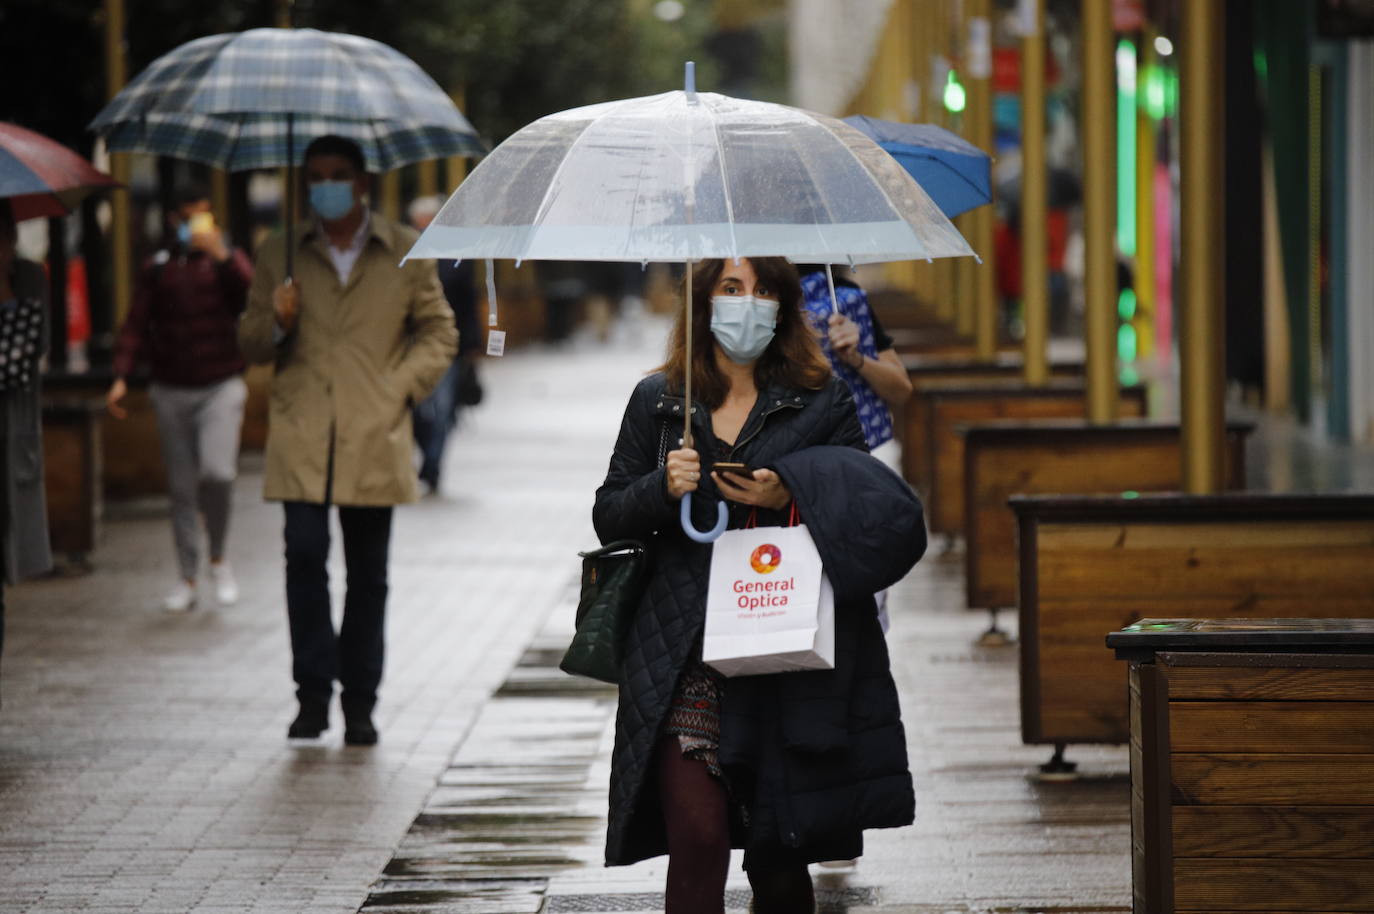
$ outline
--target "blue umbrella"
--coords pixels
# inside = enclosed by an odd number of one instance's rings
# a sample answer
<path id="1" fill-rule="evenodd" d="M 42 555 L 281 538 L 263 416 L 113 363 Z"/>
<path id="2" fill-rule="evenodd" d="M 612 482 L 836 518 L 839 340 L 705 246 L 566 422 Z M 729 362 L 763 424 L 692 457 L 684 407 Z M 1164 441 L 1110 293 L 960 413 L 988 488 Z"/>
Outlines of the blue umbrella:
<path id="1" fill-rule="evenodd" d="M 154 61 L 101 110 L 89 127 L 105 138 L 111 151 L 139 152 L 187 159 L 231 170 L 298 165 L 300 141 L 329 132 L 358 141 L 370 171 L 388 170 L 413 162 L 448 156 L 479 154 L 485 150 L 477 134 L 439 85 L 406 56 L 383 44 L 360 36 L 307 29 L 261 29 L 203 37 L 182 45 Z M 287 193 L 287 231 L 291 232 L 293 194 Z M 288 276 L 292 246 L 288 242 Z"/>
<path id="2" fill-rule="evenodd" d="M 949 131 L 934 125 L 902 123 L 854 115 L 843 120 L 864 133 L 896 159 L 937 204 L 947 217 L 951 218 L 992 201 L 991 190 L 990 155 Z"/>

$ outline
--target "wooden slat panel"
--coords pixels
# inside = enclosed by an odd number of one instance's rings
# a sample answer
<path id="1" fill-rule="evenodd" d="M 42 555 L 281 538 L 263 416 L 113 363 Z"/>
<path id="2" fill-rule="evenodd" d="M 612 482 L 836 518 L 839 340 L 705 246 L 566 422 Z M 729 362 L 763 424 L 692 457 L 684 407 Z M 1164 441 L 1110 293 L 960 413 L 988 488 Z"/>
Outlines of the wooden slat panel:
<path id="1" fill-rule="evenodd" d="M 1048 523 L 1039 525 L 1043 548 L 1118 550 L 1173 548 L 1180 546 L 1206 546 L 1223 540 L 1229 547 L 1243 546 L 1281 548 L 1344 546 L 1374 546 L 1374 519 L 1313 519 L 1271 519 L 1246 521 L 1158 523 Z"/>
<path id="2" fill-rule="evenodd" d="M 1043 595 L 1144 596 L 1179 594 L 1190 596 L 1225 595 L 1237 597 L 1275 595 L 1347 595 L 1368 598 L 1374 593 L 1374 535 L 1369 542 L 1358 544 L 1300 544 L 1295 540 L 1284 546 L 1256 548 L 1235 546 L 1221 540 L 1205 545 L 1136 550 L 1067 548 L 1042 541 L 1037 558 Z"/>
<path id="3" fill-rule="evenodd" d="M 1374 618 L 1374 601 L 1367 596 L 1317 599 L 1314 595 L 1256 600 L 1143 595 L 1132 599 L 1099 598 L 1051 599 L 1044 595 L 1052 592 L 1042 576 L 1035 638 L 1024 637 L 1030 622 L 1022 616 L 1022 669 L 1038 673 L 1039 723 L 1033 742 L 1124 742 L 1129 731 L 1123 666 L 1104 645 L 1105 636 L 1147 616 L 1178 618 L 1304 617 L 1316 616 Z M 1037 656 L 1032 660 L 1025 653 L 1033 649 Z"/>
<path id="4" fill-rule="evenodd" d="M 1374 870 L 1374 809 L 1355 807 L 1250 807 L 1176 806 L 1173 810 L 1172 830 L 1174 854 L 1179 857 L 1287 858 L 1294 857 L 1344 858 L 1362 857 L 1370 860 L 1370 867 Z"/>
<path id="5" fill-rule="evenodd" d="M 1236 667 L 1171 667 L 1168 680 L 1171 700 L 1358 701 L 1374 702 L 1374 672 L 1369 670 L 1347 669 L 1254 668 Z"/>
<path id="6" fill-rule="evenodd" d="M 1175 752 L 1303 754 L 1325 753 L 1374 753 L 1374 704 L 1355 702 L 1216 702 L 1190 702 L 1170 701 L 1169 708 L 1172 747 Z"/>
<path id="7" fill-rule="evenodd" d="M 1310 911 L 1365 912 L 1374 911 L 1374 867 L 1364 860 L 1286 861 L 1280 866 L 1268 861 L 1175 859 L 1175 910 L 1179 912 L 1211 910 L 1230 911 Z"/>
<path id="8" fill-rule="evenodd" d="M 967 494 L 965 507 L 966 583 L 969 606 L 990 608 L 1014 605 L 1016 594 L 1015 516 L 1006 504 L 1009 497 L 1018 494 L 1110 493 L 1128 489 L 1145 492 L 1173 491 L 1181 488 L 1180 436 L 1178 427 L 1120 428 L 1113 434 L 1086 425 L 1079 435 L 1060 430 L 1042 439 L 981 437 L 966 439 Z M 1226 438 L 1232 475 L 1226 480 L 1227 487 L 1240 487 L 1244 481 L 1235 469 L 1243 464 L 1244 435 L 1232 434 Z"/>
<path id="9" fill-rule="evenodd" d="M 1374 755 L 1336 755 L 1190 754 L 1174 753 L 1171 760 L 1174 803 L 1180 805 L 1374 806 Z"/>

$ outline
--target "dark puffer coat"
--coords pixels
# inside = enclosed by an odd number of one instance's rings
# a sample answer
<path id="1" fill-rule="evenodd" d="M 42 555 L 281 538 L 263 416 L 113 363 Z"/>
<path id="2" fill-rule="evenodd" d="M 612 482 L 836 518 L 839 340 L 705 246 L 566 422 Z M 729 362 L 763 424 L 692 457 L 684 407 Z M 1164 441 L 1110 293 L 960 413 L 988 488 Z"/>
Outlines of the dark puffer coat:
<path id="1" fill-rule="evenodd" d="M 914 801 L 897 698 L 872 593 L 901 579 L 925 549 L 925 530 L 918 500 L 904 482 L 865 451 L 864 438 L 847 387 L 833 378 L 821 391 L 774 389 L 763 391 L 732 449 L 718 448 L 705 408 L 694 406 L 694 443 L 707 470 L 713 460 L 735 460 L 776 469 L 790 488 L 830 574 L 836 593 L 836 670 L 728 679 L 723 695 L 720 758 L 732 795 L 748 805 L 748 827 L 735 823 L 733 844 L 747 848 L 746 858 L 818 861 L 860 855 L 863 829 L 911 824 Z M 700 652 L 711 547 L 690 541 L 679 528 L 679 503 L 668 496 L 659 457 L 665 427 L 670 450 L 681 435 L 682 398 L 666 394 L 664 376 L 656 373 L 638 384 L 627 407 L 606 480 L 596 494 L 593 523 L 602 542 L 633 537 L 650 543 L 651 573 L 624 653 L 611 781 L 606 863 L 621 866 L 666 853 L 666 839 L 650 762 L 681 670 Z M 705 472 L 692 506 L 698 529 L 713 526 L 720 494 Z M 745 526 L 749 506 L 730 504 L 730 528 Z M 786 524 L 785 512 L 759 511 L 759 525 Z"/>

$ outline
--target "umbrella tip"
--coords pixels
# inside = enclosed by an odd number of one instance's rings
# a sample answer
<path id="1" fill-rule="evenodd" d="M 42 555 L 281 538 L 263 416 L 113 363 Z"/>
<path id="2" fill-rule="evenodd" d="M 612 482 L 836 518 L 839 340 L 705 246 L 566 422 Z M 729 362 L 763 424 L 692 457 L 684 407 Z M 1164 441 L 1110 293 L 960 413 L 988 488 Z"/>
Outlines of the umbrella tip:
<path id="1" fill-rule="evenodd" d="M 695 65 L 694 61 L 685 61 L 684 85 L 684 89 L 690 100 L 696 94 L 695 71 Z"/>

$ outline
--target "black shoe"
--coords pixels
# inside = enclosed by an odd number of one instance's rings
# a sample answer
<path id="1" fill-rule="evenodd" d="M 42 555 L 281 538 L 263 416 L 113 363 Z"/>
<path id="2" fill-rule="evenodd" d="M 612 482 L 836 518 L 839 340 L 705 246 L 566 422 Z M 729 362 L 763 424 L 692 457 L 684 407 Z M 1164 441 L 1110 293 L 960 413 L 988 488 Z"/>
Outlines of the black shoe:
<path id="1" fill-rule="evenodd" d="M 328 700 L 306 699 L 301 699 L 299 711 L 297 716 L 288 729 L 288 739 L 316 739 L 328 728 Z"/>
<path id="2" fill-rule="evenodd" d="M 378 741 L 379 736 L 368 711 L 345 711 L 345 724 L 344 741 L 346 745 L 355 746 L 368 746 L 375 745 Z"/>

